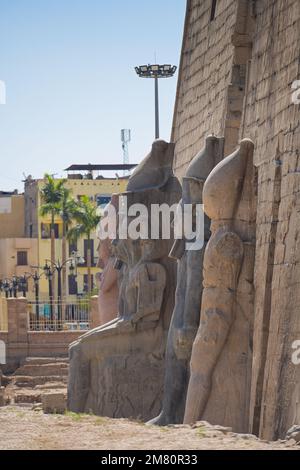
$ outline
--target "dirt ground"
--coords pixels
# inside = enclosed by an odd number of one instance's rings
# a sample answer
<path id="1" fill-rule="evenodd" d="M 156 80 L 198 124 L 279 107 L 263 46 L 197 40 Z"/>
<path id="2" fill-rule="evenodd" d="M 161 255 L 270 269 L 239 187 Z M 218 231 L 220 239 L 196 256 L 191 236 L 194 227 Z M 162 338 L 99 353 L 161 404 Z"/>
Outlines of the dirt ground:
<path id="1" fill-rule="evenodd" d="M 231 432 L 227 429 L 216 426 L 213 427 L 202 421 L 193 427 L 187 426 L 163 427 L 149 426 L 139 422 L 125 419 L 112 419 L 93 416 L 68 413 L 64 415 L 46 415 L 39 409 L 35 410 L 31 407 L 7 406 L 0 408 L 0 450 L 64 450 L 74 449 L 85 450 L 89 449 L 100 450 L 135 450 L 139 449 L 154 450 L 211 450 L 218 449 L 253 450 L 259 449 L 274 450 L 290 449 L 300 450 L 300 446 L 296 444 L 294 440 L 284 442 L 280 441 L 269 443 L 261 441 L 250 435 L 238 435 Z"/>

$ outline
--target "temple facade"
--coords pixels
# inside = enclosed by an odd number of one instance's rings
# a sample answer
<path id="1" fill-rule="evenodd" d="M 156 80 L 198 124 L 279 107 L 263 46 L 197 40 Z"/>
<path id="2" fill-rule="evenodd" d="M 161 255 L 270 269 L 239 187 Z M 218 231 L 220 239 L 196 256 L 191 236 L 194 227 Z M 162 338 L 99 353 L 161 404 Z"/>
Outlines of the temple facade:
<path id="1" fill-rule="evenodd" d="M 299 242 L 300 168 L 299 159 L 300 137 L 300 107 L 297 91 L 300 87 L 299 78 L 300 4 L 298 0 L 188 0 L 185 23 L 171 141 L 175 143 L 174 173 L 180 178 L 184 176 L 190 162 L 204 145 L 206 137 L 210 134 L 224 138 L 224 158 L 232 153 L 242 139 L 249 138 L 254 142 L 253 158 L 256 174 L 256 233 L 254 269 L 253 350 L 250 393 L 249 431 L 268 439 L 283 437 L 291 426 L 300 422 L 300 367 L 292 359 L 296 341 L 300 339 L 300 285 L 300 246 Z"/>

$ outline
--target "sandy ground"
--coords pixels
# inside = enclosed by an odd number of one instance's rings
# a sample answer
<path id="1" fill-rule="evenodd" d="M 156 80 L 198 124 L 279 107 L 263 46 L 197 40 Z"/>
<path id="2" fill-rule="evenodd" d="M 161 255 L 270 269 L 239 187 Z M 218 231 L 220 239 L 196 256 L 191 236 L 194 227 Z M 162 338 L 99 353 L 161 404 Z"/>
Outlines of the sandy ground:
<path id="1" fill-rule="evenodd" d="M 134 450 L 138 449 L 155 450 L 204 450 L 225 449 L 248 450 L 264 449 L 275 450 L 279 449 L 300 450 L 300 446 L 293 441 L 267 443 L 250 436 L 237 435 L 223 428 L 212 427 L 204 423 L 199 423 L 194 427 L 187 426 L 165 427 L 161 428 L 125 419 L 112 419 L 86 415 L 78 415 L 71 413 L 63 415 L 47 415 L 38 409 L 34 410 L 29 407 L 7 406 L 0 409 L 0 449 L 11 450 L 21 449 L 36 450 L 92 449 L 99 450 Z"/>

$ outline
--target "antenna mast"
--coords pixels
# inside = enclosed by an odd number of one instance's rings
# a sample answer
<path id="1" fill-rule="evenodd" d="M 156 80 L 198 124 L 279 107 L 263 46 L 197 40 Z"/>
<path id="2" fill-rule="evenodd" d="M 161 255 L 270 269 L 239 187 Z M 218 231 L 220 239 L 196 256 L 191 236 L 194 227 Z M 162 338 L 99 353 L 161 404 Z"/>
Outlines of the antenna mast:
<path id="1" fill-rule="evenodd" d="M 123 162 L 124 164 L 128 164 L 129 162 L 129 157 L 128 144 L 131 140 L 131 130 L 129 129 L 122 129 L 121 132 L 121 136 L 123 155 Z M 125 169 L 123 172 L 123 176 L 124 176 L 128 173 Z"/>

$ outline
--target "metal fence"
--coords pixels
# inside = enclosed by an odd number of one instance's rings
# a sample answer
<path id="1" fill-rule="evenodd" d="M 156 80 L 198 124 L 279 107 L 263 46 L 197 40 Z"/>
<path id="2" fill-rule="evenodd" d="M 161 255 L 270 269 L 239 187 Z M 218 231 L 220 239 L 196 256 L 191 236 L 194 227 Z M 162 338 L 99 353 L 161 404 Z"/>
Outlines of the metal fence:
<path id="1" fill-rule="evenodd" d="M 76 331 L 80 330 L 84 331 L 89 329 L 90 321 L 90 304 L 88 300 L 77 300 L 79 301 L 69 303 L 53 301 L 54 302 L 41 302 L 37 303 L 33 302 L 28 302 L 27 306 L 28 312 L 29 331 Z"/>

